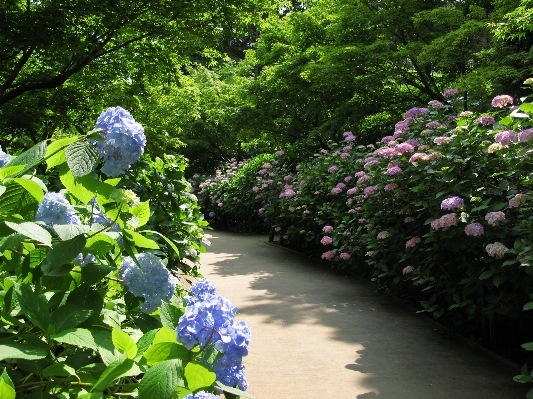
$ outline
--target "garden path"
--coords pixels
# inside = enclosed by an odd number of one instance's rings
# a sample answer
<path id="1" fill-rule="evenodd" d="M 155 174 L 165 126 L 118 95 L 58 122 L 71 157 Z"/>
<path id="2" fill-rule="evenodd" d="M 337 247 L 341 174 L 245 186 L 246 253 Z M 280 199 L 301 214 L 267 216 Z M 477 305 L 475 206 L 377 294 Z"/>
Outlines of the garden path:
<path id="1" fill-rule="evenodd" d="M 375 292 L 375 287 L 369 282 L 336 274 L 320 261 L 311 260 L 289 250 L 268 244 L 266 236 L 249 236 L 217 231 L 207 235 L 212 244 L 207 253 L 202 255 L 202 273 L 216 284 L 218 292 L 239 308 L 237 318 L 251 324 L 252 340 L 246 367 L 250 393 L 259 399 L 371 399 L 522 399 L 530 387 L 513 381 L 517 370 L 505 361 L 440 334 L 438 325 L 389 297 Z"/>

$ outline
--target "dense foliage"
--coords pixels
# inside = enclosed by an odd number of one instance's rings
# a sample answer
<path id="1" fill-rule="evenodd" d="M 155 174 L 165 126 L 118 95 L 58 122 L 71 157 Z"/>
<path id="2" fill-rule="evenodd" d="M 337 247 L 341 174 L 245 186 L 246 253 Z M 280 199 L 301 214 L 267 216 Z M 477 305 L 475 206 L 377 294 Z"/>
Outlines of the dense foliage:
<path id="1" fill-rule="evenodd" d="M 230 301 L 218 295 L 213 284 L 198 274 L 199 252 L 205 252 L 203 229 L 207 227 L 196 200 L 183 176 L 186 163 L 183 159 L 171 156 L 152 159 L 147 155 L 140 161 L 146 142 L 142 126 L 124 109 L 115 106 L 101 114 L 94 129 L 86 134 L 40 143 L 15 157 L 0 151 L 0 369 L 0 397 L 4 399 L 27 398 L 97 399 L 117 397 L 164 398 L 217 398 L 221 392 L 228 398 L 249 397 L 242 358 L 247 355 L 251 328 L 244 322 L 235 321 L 236 309 Z"/>

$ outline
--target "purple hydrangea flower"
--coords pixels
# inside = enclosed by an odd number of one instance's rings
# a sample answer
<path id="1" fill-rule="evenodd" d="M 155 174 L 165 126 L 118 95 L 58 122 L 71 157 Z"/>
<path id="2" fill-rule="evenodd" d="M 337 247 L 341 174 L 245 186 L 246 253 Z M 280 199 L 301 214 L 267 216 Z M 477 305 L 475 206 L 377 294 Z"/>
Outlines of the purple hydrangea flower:
<path id="1" fill-rule="evenodd" d="M 495 136 L 495 141 L 501 144 L 502 145 L 506 145 L 510 144 L 510 143 L 518 140 L 518 136 L 516 132 L 512 130 L 510 130 L 506 131 L 498 132 Z"/>
<path id="2" fill-rule="evenodd" d="M 168 302 L 174 294 L 177 280 L 168 270 L 157 256 L 151 253 L 143 253 L 134 255 L 141 268 L 136 264 L 131 257 L 125 257 L 122 261 L 119 272 L 119 276 L 123 281 L 122 285 L 126 287 L 132 294 L 138 297 L 143 297 L 145 300 L 141 306 L 141 310 L 146 313 L 153 313 L 162 303 L 162 301 Z"/>
<path id="3" fill-rule="evenodd" d="M 482 115 L 480 116 L 473 121 L 484 126 L 486 126 L 491 125 L 495 123 L 495 118 L 489 115 Z"/>
<path id="4" fill-rule="evenodd" d="M 443 94 L 443 97 L 447 99 L 448 98 L 452 97 L 454 95 L 458 94 L 458 90 L 454 88 L 446 90 Z"/>
<path id="5" fill-rule="evenodd" d="M 506 216 L 504 212 L 500 211 L 495 211 L 497 212 L 490 212 L 486 214 L 485 218 L 489 224 L 489 225 L 494 226 L 498 226 L 500 222 L 501 222 L 506 219 Z"/>
<path id="6" fill-rule="evenodd" d="M 44 196 L 41 204 L 39 204 L 37 212 L 33 221 L 39 221 L 44 223 L 50 227 L 57 225 L 71 224 L 78 225 L 82 223 L 71 204 L 66 199 L 62 193 L 47 192 Z"/>
<path id="7" fill-rule="evenodd" d="M 335 257 L 335 253 L 332 251 L 328 251 L 324 253 L 321 256 L 322 259 L 329 260 L 333 259 Z"/>
<path id="8" fill-rule="evenodd" d="M 332 238 L 328 236 L 323 236 L 325 237 L 322 237 L 321 241 L 320 241 L 322 245 L 327 245 L 332 244 L 333 240 Z"/>
<path id="9" fill-rule="evenodd" d="M 0 167 L 4 166 L 5 165 L 9 162 L 9 158 L 7 154 L 3 151 L 1 145 L 0 148 Z"/>
<path id="10" fill-rule="evenodd" d="M 478 222 L 474 222 L 469 224 L 465 227 L 465 233 L 469 236 L 480 236 L 484 234 L 484 230 L 483 225 L 482 225 Z"/>
<path id="11" fill-rule="evenodd" d="M 103 130 L 104 131 L 100 134 L 104 141 L 93 141 L 104 161 L 104 165 L 100 171 L 111 177 L 115 177 L 125 172 L 143 154 L 146 141 L 144 130 L 140 124 L 136 122 L 128 111 L 118 106 L 112 107 L 101 113 L 94 128 Z"/>
<path id="12" fill-rule="evenodd" d="M 503 258 L 506 251 L 508 251 L 508 248 L 503 245 L 503 244 L 499 242 L 495 242 L 486 246 L 486 251 L 489 255 L 490 256 L 499 259 Z"/>
<path id="13" fill-rule="evenodd" d="M 441 204 L 441 209 L 449 210 L 462 207 L 464 203 L 463 199 L 457 196 L 453 196 L 455 197 L 448 198 L 442 201 Z"/>
<path id="14" fill-rule="evenodd" d="M 512 97 L 508 95 L 499 95 L 495 97 L 494 97 L 492 101 L 492 106 L 494 107 L 503 108 L 507 105 L 509 104 L 513 104 L 514 101 Z"/>

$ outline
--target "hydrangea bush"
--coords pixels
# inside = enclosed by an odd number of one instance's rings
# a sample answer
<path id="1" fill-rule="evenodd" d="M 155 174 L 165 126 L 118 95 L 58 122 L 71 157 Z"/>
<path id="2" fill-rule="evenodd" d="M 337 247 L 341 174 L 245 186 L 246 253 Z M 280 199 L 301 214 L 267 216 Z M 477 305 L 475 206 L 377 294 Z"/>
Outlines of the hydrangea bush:
<path id="1" fill-rule="evenodd" d="M 0 397 L 4 399 L 27 398 L 96 399 L 117 397 L 170 398 L 253 397 L 242 391 L 247 388 L 242 357 L 247 354 L 250 337 L 249 326 L 234 319 L 236 308 L 215 293 L 214 287 L 203 279 L 197 280 L 212 287 L 212 292 L 190 301 L 182 280 L 202 277 L 198 272 L 199 253 L 205 251 L 202 228 L 206 227 L 195 198 L 183 176 L 185 163 L 176 157 L 151 158 L 143 154 L 145 139 L 142 128 L 125 109 L 114 107 L 101 114 L 94 129 L 84 135 L 42 142 L 16 157 L 0 151 Z M 208 337 L 199 341 L 184 340 L 177 328 L 190 320 L 191 305 L 208 313 L 214 297 L 221 306 L 220 312 L 212 315 L 217 324 L 211 325 Z"/>

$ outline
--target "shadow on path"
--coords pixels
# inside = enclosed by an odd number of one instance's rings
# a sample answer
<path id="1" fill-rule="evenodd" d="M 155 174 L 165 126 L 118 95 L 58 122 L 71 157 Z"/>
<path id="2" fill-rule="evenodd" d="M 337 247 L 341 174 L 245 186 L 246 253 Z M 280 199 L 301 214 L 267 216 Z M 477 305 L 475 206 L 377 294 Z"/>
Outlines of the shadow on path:
<path id="1" fill-rule="evenodd" d="M 485 353 L 440 335 L 437 324 L 414 312 L 392 298 L 376 293 L 373 285 L 365 281 L 333 273 L 324 262 L 308 259 L 286 249 L 266 244 L 267 236 L 246 236 L 216 231 L 211 238 L 212 246 L 202 258 L 202 272 L 215 283 L 220 294 L 230 299 L 239 309 L 239 318 L 248 322 L 252 327 L 252 342 L 247 370 L 251 393 L 260 399 L 293 398 L 323 398 L 452 399 L 458 398 L 479 399 L 493 398 L 504 399 L 524 398 L 529 387 L 513 382 L 512 377 L 517 373 L 514 368 Z"/>

